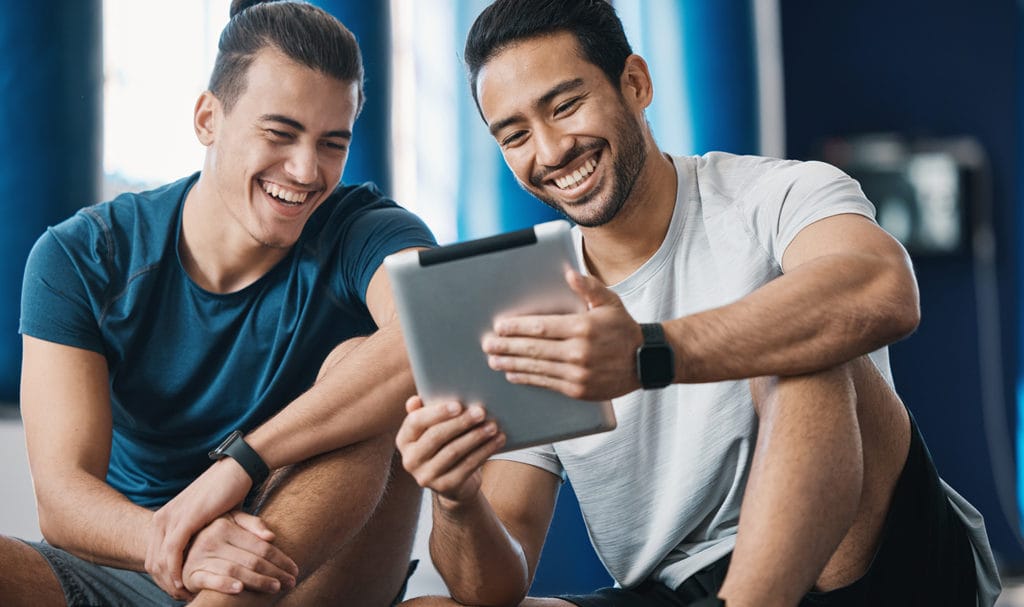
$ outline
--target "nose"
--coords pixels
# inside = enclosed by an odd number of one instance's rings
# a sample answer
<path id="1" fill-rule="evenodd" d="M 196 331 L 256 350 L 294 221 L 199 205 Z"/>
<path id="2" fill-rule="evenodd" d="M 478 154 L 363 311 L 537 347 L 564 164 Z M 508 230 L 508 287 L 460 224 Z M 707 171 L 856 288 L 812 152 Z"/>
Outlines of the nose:
<path id="1" fill-rule="evenodd" d="M 573 148 L 572 138 L 564 134 L 557 129 L 547 125 L 536 127 L 533 135 L 536 153 L 536 159 L 539 164 L 549 167 L 557 167 L 563 165 L 567 152 Z"/>
<path id="2" fill-rule="evenodd" d="M 319 157 L 315 146 L 294 146 L 285 164 L 285 171 L 297 182 L 303 184 L 313 184 L 317 180 L 319 172 Z"/>

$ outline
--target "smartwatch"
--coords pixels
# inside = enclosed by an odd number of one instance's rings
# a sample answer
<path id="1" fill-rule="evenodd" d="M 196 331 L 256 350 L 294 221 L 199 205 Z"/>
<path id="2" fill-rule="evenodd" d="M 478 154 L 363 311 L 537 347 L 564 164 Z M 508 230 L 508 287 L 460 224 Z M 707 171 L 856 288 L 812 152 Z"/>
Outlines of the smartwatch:
<path id="1" fill-rule="evenodd" d="M 229 456 L 240 465 L 251 478 L 253 488 L 261 485 L 269 475 L 269 467 L 254 449 L 244 441 L 241 431 L 235 430 L 225 438 L 222 443 L 209 453 L 209 458 L 216 461 Z"/>
<path id="2" fill-rule="evenodd" d="M 638 378 L 643 389 L 658 389 L 666 387 L 672 383 L 675 372 L 674 353 L 671 346 L 666 339 L 664 329 L 660 323 L 651 323 L 649 324 L 640 324 L 643 335 L 643 344 L 636 350 L 636 362 Z"/>

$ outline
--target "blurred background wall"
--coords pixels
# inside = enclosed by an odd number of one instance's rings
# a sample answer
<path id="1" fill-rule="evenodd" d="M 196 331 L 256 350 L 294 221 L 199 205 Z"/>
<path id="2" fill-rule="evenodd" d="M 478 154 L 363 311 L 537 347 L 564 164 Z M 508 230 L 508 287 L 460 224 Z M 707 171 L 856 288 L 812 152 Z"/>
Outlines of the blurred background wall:
<path id="1" fill-rule="evenodd" d="M 1021 166 L 1022 6 L 1016 0 L 928 0 L 832 2 L 809 0 L 615 0 L 635 50 L 648 60 L 655 80 L 655 101 L 648 114 L 660 146 L 671 153 L 694 154 L 712 150 L 831 160 L 861 179 L 892 231 L 909 243 L 920 283 L 923 318 L 919 332 L 890 349 L 897 387 L 916 417 L 943 476 L 983 512 L 1000 565 L 1008 572 L 1024 570 L 1017 461 L 1024 442 L 1020 437 L 1021 322 Z M 38 233 L 86 204 L 178 178 L 201 167 L 202 150 L 191 132 L 191 107 L 210 73 L 218 34 L 227 19 L 227 0 L 51 0 L 47 10 L 16 0 L 0 0 L 0 119 L 0 185 L 7 194 L 0 231 L 0 401 L 9 403 L 0 424 L 16 424 L 20 342 L 17 331 L 21 267 Z M 474 109 L 461 68 L 461 45 L 484 0 L 317 1 L 344 21 L 360 39 L 367 67 L 367 107 L 358 123 L 346 181 L 374 180 L 426 220 L 442 243 L 491 234 L 551 219 L 552 213 L 518 189 Z M 608 579 L 587 544 L 569 485 L 565 486 L 534 588 L 538 593 L 587 589 Z M 0 534 L 21 532 L 9 526 L 13 504 L 31 504 L 31 495 L 6 490 L 8 476 L 23 475 L 24 461 L 13 457 L 0 466 Z M 929 236 L 923 228 L 932 218 L 943 228 Z"/>

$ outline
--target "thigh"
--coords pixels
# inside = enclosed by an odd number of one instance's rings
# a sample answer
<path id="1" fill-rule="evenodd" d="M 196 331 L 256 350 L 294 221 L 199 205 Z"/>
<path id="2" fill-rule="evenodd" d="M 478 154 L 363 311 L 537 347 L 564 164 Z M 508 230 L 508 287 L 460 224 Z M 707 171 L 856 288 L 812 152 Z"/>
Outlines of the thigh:
<path id="1" fill-rule="evenodd" d="M 330 558 L 283 600 L 281 604 L 286 606 L 323 605 L 390 605 L 395 598 L 401 598 L 410 570 L 410 558 L 421 499 L 421 489 L 403 469 L 397 457 L 392 462 L 390 476 L 383 497 L 364 526 Z"/>
<path id="2" fill-rule="evenodd" d="M 60 584 L 68 607 L 84 607 L 96 605 L 108 605 L 114 607 L 175 607 L 185 605 L 183 601 L 176 601 L 160 589 L 147 574 L 139 572 L 97 565 L 43 542 L 25 542 L 28 546 L 37 551 L 48 563 Z"/>
<path id="3" fill-rule="evenodd" d="M 877 550 L 867 572 L 851 585 L 826 593 L 810 593 L 801 605 L 836 607 L 871 605 L 880 607 L 916 605 L 934 605 L 975 607 L 977 588 L 973 550 L 964 524 L 952 509 L 919 431 L 911 417 L 911 439 L 906 461 L 896 486 Z"/>

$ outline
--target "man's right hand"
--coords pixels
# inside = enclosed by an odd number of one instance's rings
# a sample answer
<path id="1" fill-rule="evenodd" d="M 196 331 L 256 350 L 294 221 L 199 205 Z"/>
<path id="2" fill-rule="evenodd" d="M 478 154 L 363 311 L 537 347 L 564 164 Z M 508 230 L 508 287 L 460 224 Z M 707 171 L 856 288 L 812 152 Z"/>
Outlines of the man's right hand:
<path id="1" fill-rule="evenodd" d="M 260 518 L 240 511 L 233 511 L 215 520 L 196 535 L 189 549 L 183 569 L 183 580 L 186 589 L 193 594 L 206 589 L 228 594 L 239 594 L 243 589 L 267 593 L 273 593 L 294 588 L 298 571 L 296 563 L 272 543 L 275 538 L 273 533 Z"/>
<path id="2" fill-rule="evenodd" d="M 413 396 L 406 403 L 407 415 L 396 437 L 396 444 L 402 455 L 404 467 L 422 487 L 430 489 L 441 498 L 461 502 L 479 492 L 481 483 L 480 470 L 485 461 L 505 444 L 505 435 L 499 431 L 495 422 L 487 420 L 483 407 L 476 405 L 465 407 L 456 402 L 427 407 L 418 396 Z"/>

